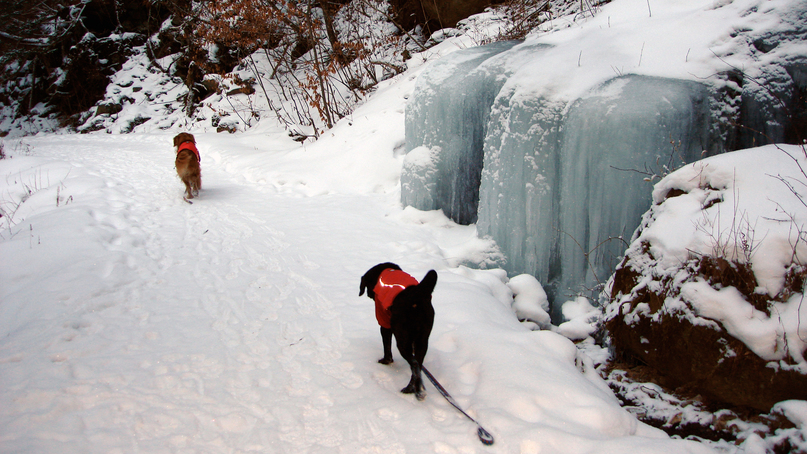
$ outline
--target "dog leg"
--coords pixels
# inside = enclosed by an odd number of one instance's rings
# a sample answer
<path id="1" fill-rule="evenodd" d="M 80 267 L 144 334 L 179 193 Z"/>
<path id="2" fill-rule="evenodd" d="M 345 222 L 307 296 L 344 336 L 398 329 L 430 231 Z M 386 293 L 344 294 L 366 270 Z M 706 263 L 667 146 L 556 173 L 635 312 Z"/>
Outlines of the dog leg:
<path id="1" fill-rule="evenodd" d="M 384 354 L 383 358 L 378 360 L 379 363 L 387 365 L 393 363 L 393 359 L 391 349 L 393 332 L 392 329 L 380 327 L 381 334 Z"/>
<path id="2" fill-rule="evenodd" d="M 415 345 L 409 331 L 405 329 L 398 329 L 394 331 L 396 343 L 400 354 L 409 364 L 411 372 L 411 376 L 409 384 L 401 390 L 402 393 L 409 394 L 415 394 L 418 400 L 423 400 L 425 396 L 424 388 L 422 383 L 421 374 L 421 363 L 415 350 Z M 394 319 L 392 325 L 396 327 Z M 401 328 L 399 324 L 397 328 Z"/>
<path id="3" fill-rule="evenodd" d="M 417 358 L 414 353 L 413 345 L 404 344 L 404 348 L 402 350 L 399 343 L 399 350 L 407 361 L 410 367 L 411 373 L 410 381 L 406 387 L 401 390 L 402 393 L 409 394 L 415 394 L 418 400 L 422 400 L 425 399 L 425 389 L 423 385 L 421 373 L 422 369 L 422 363 Z M 401 341 L 396 337 L 396 342 Z"/>
<path id="4" fill-rule="evenodd" d="M 424 400 L 426 396 L 425 389 L 422 381 L 421 368 L 421 364 L 416 361 L 411 361 L 410 364 L 411 373 L 412 373 L 409 384 L 405 388 L 401 390 L 402 393 L 409 394 L 415 394 L 416 398 L 420 401 Z"/>
<path id="5" fill-rule="evenodd" d="M 430 328 L 420 332 L 417 341 L 413 347 L 413 356 L 414 360 L 413 362 L 416 366 L 413 371 L 416 379 L 416 395 L 419 400 L 423 400 L 426 395 L 421 373 L 422 371 L 422 365 L 428 349 L 428 341 L 431 330 Z"/>

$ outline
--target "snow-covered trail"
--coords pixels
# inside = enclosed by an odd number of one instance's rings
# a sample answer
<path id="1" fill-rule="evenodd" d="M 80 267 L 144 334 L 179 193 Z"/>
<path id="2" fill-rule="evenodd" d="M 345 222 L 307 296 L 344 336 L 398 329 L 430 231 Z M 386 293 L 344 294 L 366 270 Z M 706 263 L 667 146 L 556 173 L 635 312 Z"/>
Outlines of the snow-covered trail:
<path id="1" fill-rule="evenodd" d="M 570 341 L 550 331 L 532 332 L 519 324 L 509 306 L 512 298 L 503 273 L 457 267 L 463 256 L 483 254 L 487 243 L 476 238 L 475 228 L 451 224 L 440 214 L 400 209 L 394 184 L 357 184 L 359 191 L 341 190 L 327 162 L 311 163 L 317 152 L 262 136 L 197 135 L 203 166 L 203 192 L 191 205 L 182 201 L 183 187 L 174 173 L 170 134 L 111 135 L 39 135 L 10 148 L 14 157 L 0 162 L 3 209 L 11 223 L 0 236 L 0 452 L 101 452 L 440 453 L 500 452 L 505 453 L 710 452 L 701 444 L 676 440 L 641 424 L 625 411 Z M 440 273 L 434 299 L 437 314 L 426 364 L 455 398 L 497 438 L 490 448 L 477 441 L 475 428 L 428 385 L 424 403 L 398 391 L 408 382 L 408 365 L 396 354 L 393 366 L 380 366 L 381 344 L 371 300 L 357 295 L 360 275 L 380 261 L 396 261 L 419 279 L 432 267 Z M 338 172 L 350 172 L 350 160 Z"/>
<path id="2" fill-rule="evenodd" d="M 329 452 L 396 451 L 396 424 L 407 424 L 414 433 L 425 433 L 430 415 L 414 402 L 404 408 L 424 414 L 405 422 L 381 400 L 374 414 L 343 412 L 368 397 L 364 381 L 374 379 L 395 398 L 407 379 L 401 363 L 391 368 L 375 367 L 372 377 L 355 372 L 357 362 L 364 372 L 381 352 L 370 300 L 357 298 L 359 277 L 375 258 L 419 253 L 407 245 L 406 235 L 390 237 L 391 228 L 380 226 L 379 206 L 371 197 L 341 196 L 304 197 L 274 194 L 219 170 L 211 157 L 217 154 L 202 142 L 204 190 L 191 206 L 180 199 L 181 185 L 174 174 L 169 137 L 156 136 L 92 138 L 61 136 L 42 143 L 33 139 L 36 156 L 65 161 L 99 180 L 104 204 L 83 205 L 84 194 L 73 194 L 69 177 L 63 183 L 62 198 L 74 197 L 64 208 L 86 217 L 85 232 L 97 250 L 91 268 L 98 273 L 95 286 L 71 286 L 70 262 L 53 274 L 59 285 L 31 282 L 3 297 L 23 305 L 31 293 L 52 293 L 54 309 L 46 326 L 4 344 L 4 352 L 17 352 L 4 362 L 41 362 L 36 374 L 16 380 L 15 414 L 7 414 L 3 438 L 7 447 L 37 439 L 36 451 L 87 452 L 115 448 L 154 452 L 177 449 L 216 451 L 226 446 L 271 447 L 274 452 Z M 4 301 L 4 315 L 12 315 Z M 38 243 L 28 250 L 35 255 Z"/>

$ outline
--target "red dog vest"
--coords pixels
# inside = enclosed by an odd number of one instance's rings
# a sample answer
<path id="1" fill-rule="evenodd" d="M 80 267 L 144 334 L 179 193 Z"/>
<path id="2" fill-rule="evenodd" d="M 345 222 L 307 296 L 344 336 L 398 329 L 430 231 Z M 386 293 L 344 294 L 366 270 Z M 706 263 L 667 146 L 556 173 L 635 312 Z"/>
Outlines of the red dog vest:
<path id="1" fill-rule="evenodd" d="M 179 147 L 177 151 L 177 153 L 185 149 L 193 151 L 196 156 L 198 161 L 200 162 L 201 161 L 200 154 L 196 146 L 193 142 L 187 141 L 188 142 L 183 142 Z"/>
<path id="2" fill-rule="evenodd" d="M 410 275 L 401 270 L 387 269 L 381 272 L 378 281 L 373 290 L 375 295 L 374 299 L 376 311 L 376 317 L 380 326 L 389 329 L 391 328 L 391 313 L 389 309 L 397 295 L 406 288 L 412 285 L 417 285 L 418 281 Z"/>

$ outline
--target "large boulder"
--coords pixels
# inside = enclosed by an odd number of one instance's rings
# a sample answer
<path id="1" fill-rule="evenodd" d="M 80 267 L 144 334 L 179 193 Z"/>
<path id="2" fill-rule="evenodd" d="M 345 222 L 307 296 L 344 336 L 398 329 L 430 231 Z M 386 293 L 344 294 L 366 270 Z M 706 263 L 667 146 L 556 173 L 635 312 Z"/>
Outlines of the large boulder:
<path id="1" fill-rule="evenodd" d="M 807 162 L 807 150 L 798 146 L 770 146 L 718 155 L 683 167 L 655 185 L 652 207 L 645 215 L 624 258 L 609 282 L 610 299 L 606 306 L 606 326 L 614 352 L 619 359 L 643 363 L 655 369 L 669 387 L 680 387 L 724 403 L 769 411 L 776 402 L 792 399 L 807 400 L 807 305 L 804 301 L 807 249 L 804 243 L 807 207 L 804 203 Z"/>

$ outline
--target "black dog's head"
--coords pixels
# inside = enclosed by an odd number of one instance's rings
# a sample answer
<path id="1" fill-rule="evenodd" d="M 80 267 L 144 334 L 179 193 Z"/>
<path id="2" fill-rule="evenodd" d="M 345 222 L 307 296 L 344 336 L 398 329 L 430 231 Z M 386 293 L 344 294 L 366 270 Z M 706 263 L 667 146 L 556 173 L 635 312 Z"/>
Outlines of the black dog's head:
<path id="1" fill-rule="evenodd" d="M 376 265 L 366 272 L 361 279 L 359 296 L 362 296 L 366 290 L 368 297 L 372 299 L 376 297 L 373 290 L 378 281 L 380 274 L 387 269 L 402 270 L 397 264 L 387 262 Z"/>

